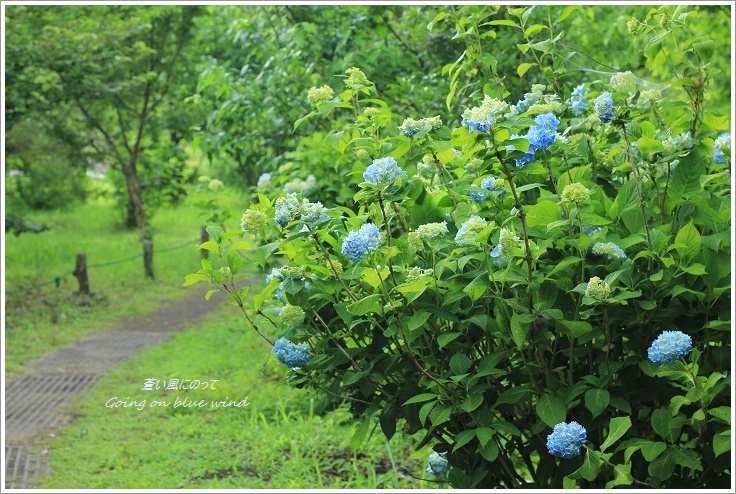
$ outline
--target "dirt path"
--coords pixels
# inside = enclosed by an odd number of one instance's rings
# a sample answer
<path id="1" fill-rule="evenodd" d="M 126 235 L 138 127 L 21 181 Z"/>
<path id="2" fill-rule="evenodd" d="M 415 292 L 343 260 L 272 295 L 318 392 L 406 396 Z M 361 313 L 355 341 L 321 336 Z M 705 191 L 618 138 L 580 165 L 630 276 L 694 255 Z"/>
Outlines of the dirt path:
<path id="1" fill-rule="evenodd" d="M 112 329 L 92 334 L 79 341 L 29 362 L 25 372 L 7 379 L 5 390 L 5 489 L 35 489 L 38 478 L 47 472 L 47 450 L 44 440 L 72 420 L 71 408 L 93 388 L 104 372 L 115 367 L 145 347 L 161 343 L 169 339 L 172 334 L 200 321 L 204 316 L 218 307 L 225 297 L 214 297 L 208 302 L 204 297 L 206 290 L 193 288 L 183 299 L 166 304 L 150 314 L 122 319 Z"/>

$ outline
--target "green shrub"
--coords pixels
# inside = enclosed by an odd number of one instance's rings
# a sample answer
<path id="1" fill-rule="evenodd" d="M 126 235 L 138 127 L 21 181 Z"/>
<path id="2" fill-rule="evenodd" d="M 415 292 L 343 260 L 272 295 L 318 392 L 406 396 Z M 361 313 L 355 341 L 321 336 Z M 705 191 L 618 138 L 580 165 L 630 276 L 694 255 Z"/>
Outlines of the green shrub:
<path id="1" fill-rule="evenodd" d="M 731 127 L 727 115 L 708 109 L 703 96 L 710 80 L 713 46 L 706 37 L 679 39 L 689 16 L 682 8 L 655 10 L 660 23 L 636 32 L 652 68 L 663 56 L 672 70 L 667 90 L 627 71 L 571 84 L 560 70 L 566 56 L 557 45 L 556 26 L 576 10 L 565 9 L 554 25 L 526 25 L 531 9 L 511 9 L 503 24 L 520 31 L 538 60 L 537 66 L 517 66 L 519 75 L 535 68 L 547 83 L 532 86 L 515 106 L 503 101 L 505 77 L 489 64 L 492 84 L 458 116 L 417 115 L 399 125 L 364 74 L 349 69 L 342 93 L 314 103 L 316 110 L 299 120 L 330 117 L 343 109 L 353 118 L 323 139 L 334 151 L 314 156 L 314 174 L 328 169 L 334 178 L 320 177 L 317 187 L 334 188 L 334 207 L 276 189 L 261 195 L 244 217 L 242 228 L 259 240 L 211 226 L 212 241 L 202 245 L 220 256 L 186 279 L 185 285 L 208 280 L 230 295 L 249 323 L 269 343 L 277 342 L 277 359 L 292 367 L 288 381 L 296 387 L 314 388 L 349 401 L 355 417 L 363 417 L 351 444 L 359 446 L 377 421 L 385 435 L 425 433 L 424 441 L 450 462 L 447 474 L 433 469 L 442 462 L 435 456 L 429 469 L 456 488 L 613 486 L 715 488 L 730 483 L 730 324 L 730 142 L 722 134 Z M 269 272 L 264 289 L 245 304 L 246 288 L 237 288 L 245 263 L 238 251 L 255 246 L 253 260 Z M 465 60 L 490 63 L 475 50 L 469 42 Z M 677 45 L 651 45 L 667 35 L 677 39 Z M 545 41 L 529 39 L 546 30 Z"/>

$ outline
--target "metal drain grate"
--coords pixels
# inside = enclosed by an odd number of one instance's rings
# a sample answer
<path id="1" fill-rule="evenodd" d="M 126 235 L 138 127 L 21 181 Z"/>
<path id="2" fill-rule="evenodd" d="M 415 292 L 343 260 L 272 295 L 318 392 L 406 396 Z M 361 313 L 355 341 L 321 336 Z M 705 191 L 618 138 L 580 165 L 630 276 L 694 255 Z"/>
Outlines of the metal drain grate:
<path id="1" fill-rule="evenodd" d="M 97 377 L 93 375 L 79 375 L 75 376 L 24 376 L 6 381 L 5 402 L 5 441 L 18 441 L 34 434 L 37 428 L 44 427 L 55 427 L 63 425 L 69 421 L 69 416 L 59 412 L 58 408 L 68 397 L 79 394 L 87 390 L 97 381 Z"/>
<path id="2" fill-rule="evenodd" d="M 116 366 L 128 358 L 134 353 L 150 345 L 161 343 L 169 338 L 171 334 L 162 332 L 124 331 L 107 331 L 109 332 L 98 333 L 60 350 L 47 355 L 29 364 L 32 369 L 50 373 L 100 374 Z"/>
<path id="3" fill-rule="evenodd" d="M 5 489 L 24 489 L 33 488 L 40 477 L 48 473 L 48 467 L 46 455 L 32 455 L 25 446 L 5 446 Z"/>

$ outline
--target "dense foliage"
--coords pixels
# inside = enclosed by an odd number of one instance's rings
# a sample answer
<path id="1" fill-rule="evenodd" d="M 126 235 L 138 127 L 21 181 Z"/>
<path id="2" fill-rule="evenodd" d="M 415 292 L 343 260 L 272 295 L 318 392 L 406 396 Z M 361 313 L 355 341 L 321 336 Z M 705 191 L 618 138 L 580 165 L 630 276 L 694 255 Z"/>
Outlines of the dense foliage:
<path id="1" fill-rule="evenodd" d="M 730 109 L 720 83 L 731 75 L 720 71 L 728 26 L 723 10 L 664 7 L 638 10 L 638 18 L 618 15 L 617 7 L 499 8 L 476 5 L 442 9 L 426 20 L 431 29 L 454 29 L 463 55 L 440 70 L 449 78 L 446 97 L 435 94 L 435 102 L 411 110 L 385 98 L 373 78 L 354 66 L 335 71 L 342 84 L 327 84 L 329 73 L 302 88 L 302 100 L 313 108 L 298 119 L 293 128 L 305 132 L 287 163 L 258 179 L 257 201 L 242 215 L 242 232 L 211 227 L 212 240 L 201 246 L 220 255 L 187 277 L 186 285 L 209 280 L 228 295 L 263 339 L 275 344 L 275 357 L 289 369 L 288 381 L 347 401 L 361 424 L 351 442 L 358 447 L 377 422 L 386 436 L 421 432 L 437 453 L 429 459 L 428 473 L 454 487 L 640 487 L 716 488 L 730 485 L 731 192 Z M 643 66 L 603 73 L 599 67 L 579 71 L 581 59 L 571 47 L 566 31 L 592 17 L 615 19 L 607 31 L 627 54 L 640 55 Z M 256 262 L 268 273 L 265 289 L 248 299 L 238 282 L 246 265 L 239 250 L 254 248 Z M 441 98 L 449 111 L 440 111 L 434 103 Z"/>

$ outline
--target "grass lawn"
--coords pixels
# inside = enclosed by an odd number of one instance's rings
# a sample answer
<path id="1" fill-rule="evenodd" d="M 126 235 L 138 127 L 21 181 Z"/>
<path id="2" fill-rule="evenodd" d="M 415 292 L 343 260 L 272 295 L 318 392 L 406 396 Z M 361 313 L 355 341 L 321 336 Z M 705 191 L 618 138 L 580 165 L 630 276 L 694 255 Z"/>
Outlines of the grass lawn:
<path id="1" fill-rule="evenodd" d="M 31 220 L 51 226 L 50 230 L 37 234 L 8 235 L 5 239 L 5 354 L 6 372 L 18 372 L 25 362 L 42 354 L 110 326 L 121 317 L 149 312 L 165 301 L 176 299 L 188 292 L 182 286 L 185 275 L 200 268 L 200 255 L 197 246 L 204 215 L 192 204 L 196 198 L 192 197 L 179 207 L 158 210 L 152 219 L 154 250 L 153 263 L 155 280 L 145 278 L 142 257 L 142 247 L 137 232 L 120 228 L 120 213 L 109 200 L 93 201 L 67 211 L 38 212 L 27 215 Z M 78 252 L 86 252 L 91 297 L 79 297 L 77 280 L 71 275 Z M 234 214 L 245 209 L 244 201 L 235 192 L 221 192 L 228 200 Z M 56 288 L 52 280 L 66 273 Z M 33 286 L 50 282 L 44 286 Z"/>
<path id="2" fill-rule="evenodd" d="M 325 411 L 322 397 L 309 391 L 290 388 L 283 380 L 287 369 L 273 358 L 268 345 L 249 329 L 233 307 L 223 306 L 197 326 L 176 335 L 167 343 L 148 349 L 107 375 L 74 412 L 80 417 L 49 444 L 52 475 L 42 480 L 41 488 L 125 489 L 140 488 L 432 488 L 439 487 L 425 471 L 429 446 L 414 453 L 411 438 L 403 438 L 398 434 L 388 443 L 378 428 L 362 449 L 353 452 L 348 445 L 357 425 L 344 406 Z M 183 379 L 216 380 L 215 389 L 166 391 L 163 385 L 160 390 L 143 391 L 144 380 L 153 377 L 164 380 L 174 378 Z M 126 402 L 147 400 L 144 407 L 105 407 L 113 397 Z M 198 402 L 204 399 L 204 408 L 173 407 L 177 399 Z M 212 401 L 241 402 L 247 398 L 247 405 L 212 408 Z M 150 407 L 153 399 L 170 404 Z"/>

